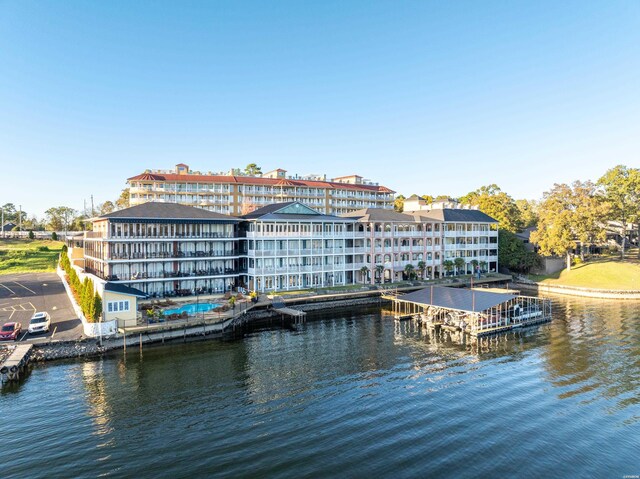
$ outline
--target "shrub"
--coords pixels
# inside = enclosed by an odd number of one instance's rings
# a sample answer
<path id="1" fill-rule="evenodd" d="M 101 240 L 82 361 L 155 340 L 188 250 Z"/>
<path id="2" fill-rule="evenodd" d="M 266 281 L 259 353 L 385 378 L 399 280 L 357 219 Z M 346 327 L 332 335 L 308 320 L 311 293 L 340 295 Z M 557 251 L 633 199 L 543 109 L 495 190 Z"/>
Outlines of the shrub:
<path id="1" fill-rule="evenodd" d="M 29 230 L 28 234 L 28 238 L 32 240 L 35 239 L 35 235 L 33 231 L 31 230 Z"/>
<path id="2" fill-rule="evenodd" d="M 56 231 L 52 232 L 51 239 L 54 241 L 58 241 L 58 236 L 56 232 L 54 232 Z"/>
<path id="3" fill-rule="evenodd" d="M 44 252 L 48 252 L 49 250 L 48 246 L 38 246 L 37 249 L 37 251 Z"/>

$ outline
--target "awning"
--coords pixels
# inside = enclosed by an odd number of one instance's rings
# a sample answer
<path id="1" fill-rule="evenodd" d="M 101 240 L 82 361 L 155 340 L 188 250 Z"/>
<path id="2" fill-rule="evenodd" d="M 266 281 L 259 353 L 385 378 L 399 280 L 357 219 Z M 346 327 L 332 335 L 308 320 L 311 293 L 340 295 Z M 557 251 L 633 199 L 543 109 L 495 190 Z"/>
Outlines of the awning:
<path id="1" fill-rule="evenodd" d="M 424 289 L 403 295 L 396 298 L 400 301 L 404 301 L 427 306 L 432 306 L 449 309 L 470 312 L 478 312 L 483 311 L 518 297 L 517 294 L 498 293 L 447 287 L 433 286 Z"/>

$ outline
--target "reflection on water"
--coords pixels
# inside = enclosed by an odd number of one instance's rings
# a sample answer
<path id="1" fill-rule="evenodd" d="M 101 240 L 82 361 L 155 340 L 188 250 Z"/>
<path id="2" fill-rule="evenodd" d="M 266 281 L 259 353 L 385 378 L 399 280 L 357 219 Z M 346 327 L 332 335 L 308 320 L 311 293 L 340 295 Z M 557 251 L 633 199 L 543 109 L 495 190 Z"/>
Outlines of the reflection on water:
<path id="1" fill-rule="evenodd" d="M 411 322 L 395 322 L 374 309 L 313 314 L 299 330 L 255 329 L 242 339 L 150 347 L 94 361 L 68 362 L 36 367 L 25 383 L 1 391 L 0 411 L 16 411 L 3 422 L 5 445 L 15 451 L 18 459 L 3 469 L 3 477 L 142 476 L 146 477 L 331 476 L 349 477 L 482 476 L 618 476 L 638 473 L 638 419 L 640 415 L 640 303 L 554 298 L 554 322 L 479 340 L 434 333 Z M 47 462 L 36 460 L 29 452 L 35 442 L 47 449 Z"/>

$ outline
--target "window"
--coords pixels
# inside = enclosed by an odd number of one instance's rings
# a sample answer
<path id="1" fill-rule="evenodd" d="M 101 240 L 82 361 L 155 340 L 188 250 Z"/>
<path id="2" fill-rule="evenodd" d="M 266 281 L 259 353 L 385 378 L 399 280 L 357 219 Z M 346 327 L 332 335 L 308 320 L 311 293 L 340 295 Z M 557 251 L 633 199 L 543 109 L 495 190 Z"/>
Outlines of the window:
<path id="1" fill-rule="evenodd" d="M 110 312 L 129 311 L 130 305 L 129 307 L 129 302 L 130 301 L 127 300 L 123 301 L 112 301 L 107 303 L 107 311 Z"/>

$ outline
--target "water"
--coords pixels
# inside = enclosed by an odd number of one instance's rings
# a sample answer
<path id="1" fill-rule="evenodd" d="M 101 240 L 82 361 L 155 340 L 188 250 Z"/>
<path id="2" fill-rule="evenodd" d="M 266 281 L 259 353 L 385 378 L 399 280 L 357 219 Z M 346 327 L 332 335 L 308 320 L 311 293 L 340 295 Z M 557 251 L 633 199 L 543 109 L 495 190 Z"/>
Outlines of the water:
<path id="1" fill-rule="evenodd" d="M 399 325 L 372 310 L 313 315 L 299 332 L 286 329 L 255 330 L 241 340 L 200 342 L 145 349 L 91 361 L 74 361 L 37 366 L 23 383 L 4 389 L 0 395 L 2 449 L 0 468 L 2 477 L 250 477 L 618 477 L 640 473 L 640 302 L 612 302 L 555 297 L 553 323 L 466 345 L 431 337 L 406 322 Z"/>
<path id="2" fill-rule="evenodd" d="M 196 304 L 187 304 L 175 309 L 168 309 L 163 311 L 164 315 L 175 314 L 180 314 L 186 312 L 191 315 L 202 312 L 207 312 L 221 305 L 217 303 L 198 303 Z"/>

